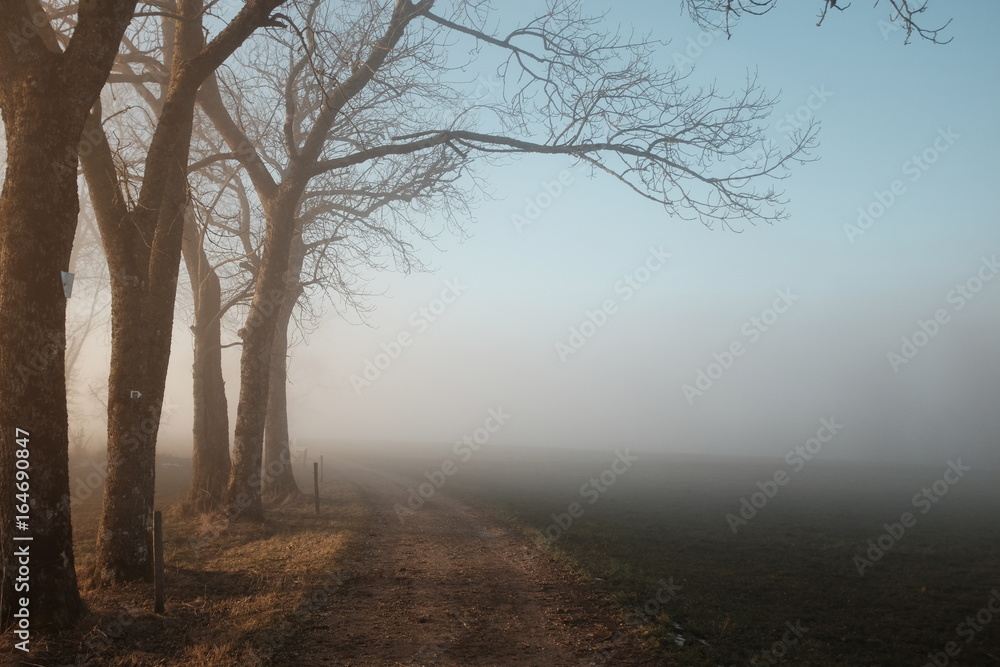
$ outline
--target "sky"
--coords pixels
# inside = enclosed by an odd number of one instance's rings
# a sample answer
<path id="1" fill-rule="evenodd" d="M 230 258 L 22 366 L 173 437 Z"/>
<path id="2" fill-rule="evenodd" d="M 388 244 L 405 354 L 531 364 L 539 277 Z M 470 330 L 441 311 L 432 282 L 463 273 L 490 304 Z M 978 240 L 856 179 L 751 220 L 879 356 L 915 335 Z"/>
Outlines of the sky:
<path id="1" fill-rule="evenodd" d="M 589 11 L 609 10 L 608 25 L 633 26 L 665 41 L 656 64 L 670 68 L 679 54 L 693 61 L 692 81 L 733 89 L 754 69 L 765 88 L 780 97 L 767 133 L 781 143 L 791 122 L 820 121 L 819 161 L 795 168 L 781 186 L 789 200 L 787 220 L 728 232 L 671 216 L 605 175 L 593 175 L 562 157 L 530 156 L 479 171 L 494 195 L 476 207 L 467 240 L 446 236 L 420 255 L 435 271 L 418 274 L 383 273 L 373 277 L 368 323 L 331 314 L 291 354 L 289 394 L 292 442 L 348 442 L 376 449 L 386 443 L 452 443 L 504 415 L 489 444 L 779 456 L 816 435 L 824 421 L 840 424 L 823 457 L 943 465 L 950 459 L 993 468 L 1000 466 L 1000 353 L 1000 275 L 1000 232 L 993 198 L 1000 149 L 1000 53 L 990 32 L 1000 21 L 1000 4 L 986 0 L 933 4 L 927 21 L 952 19 L 950 45 L 904 44 L 902 30 L 883 34 L 888 8 L 859 2 L 816 27 L 818 2 L 783 2 L 772 14 L 740 23 L 731 38 L 701 33 L 675 2 L 586 2 Z M 161 442 L 184 442 L 190 428 L 190 337 L 180 321 L 175 334 Z M 238 400 L 238 351 L 227 351 L 229 404 Z M 538 3 L 511 2 L 505 11 L 529 13 Z"/>

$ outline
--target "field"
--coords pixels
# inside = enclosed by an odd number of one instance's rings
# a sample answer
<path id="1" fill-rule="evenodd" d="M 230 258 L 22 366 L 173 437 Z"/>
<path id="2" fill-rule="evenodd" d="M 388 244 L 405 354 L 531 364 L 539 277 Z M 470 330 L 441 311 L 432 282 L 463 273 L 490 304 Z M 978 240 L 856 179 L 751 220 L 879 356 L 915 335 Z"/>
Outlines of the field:
<path id="1" fill-rule="evenodd" d="M 519 452 L 483 451 L 448 482 L 449 490 L 524 524 L 572 561 L 601 590 L 629 609 L 636 625 L 677 665 L 793 664 L 798 665 L 1000 665 L 1000 615 L 984 610 L 994 595 L 993 610 L 1000 607 L 1000 534 L 997 471 L 967 471 L 936 500 L 912 497 L 942 477 L 944 469 L 897 468 L 811 461 L 772 494 L 756 515 L 734 533 L 725 515 L 739 513 L 741 499 L 761 490 L 756 483 L 773 479 L 774 471 L 789 468 L 783 461 L 642 455 L 607 486 L 580 488 L 611 466 L 614 454 Z M 897 539 L 882 537 L 883 553 L 865 551 L 906 511 L 914 518 Z M 874 558 L 861 574 L 855 556 Z"/>
<path id="2" fill-rule="evenodd" d="M 481 450 L 447 474 L 437 472 L 454 456 L 446 450 L 414 449 L 388 457 L 325 449 L 328 471 L 320 518 L 307 501 L 272 509 L 264 526 L 215 528 L 208 521 L 185 518 L 170 509 L 188 487 L 189 460 L 163 458 L 158 466 L 158 506 L 164 510 L 168 592 L 166 615 L 151 612 L 151 586 L 143 584 L 108 591 L 89 588 L 101 489 L 88 490 L 89 462 L 74 462 L 74 516 L 77 562 L 89 614 L 77 629 L 41 641 L 28 664 L 167 665 L 337 664 L 343 648 L 311 642 L 310 633 L 348 630 L 377 655 L 384 640 L 357 630 L 385 621 L 357 576 L 343 586 L 329 578 L 373 557 L 366 540 L 402 529 L 388 503 L 403 502 L 408 492 L 432 490 L 431 505 L 456 497 L 500 520 L 517 525 L 538 544 L 574 569 L 585 585 L 623 608 L 629 626 L 669 665 L 720 667 L 751 664 L 888 666 L 1000 665 L 1000 529 L 994 513 L 1000 502 L 996 471 L 967 466 L 905 469 L 813 460 L 796 472 L 782 461 L 600 452 L 498 448 Z M 372 507 L 375 496 L 347 482 L 348 458 L 389 474 L 398 499 Z M 413 569 L 432 549 L 415 543 L 438 539 L 435 533 L 398 538 L 397 552 L 383 556 L 385 571 Z M 439 598 L 434 613 L 419 616 L 419 624 L 462 611 Z M 340 606 L 309 605 L 310 594 L 336 590 Z M 410 584 L 433 596 L 435 582 L 417 577 Z M 757 513 L 738 523 L 743 498 Z M 461 640 L 474 645 L 478 638 L 468 629 Z M 401 638 L 408 629 L 396 624 L 393 637 Z M 782 469 L 788 478 L 769 484 Z M 438 664 L 414 659 L 399 664 Z M 411 623 L 404 612 L 396 622 Z"/>

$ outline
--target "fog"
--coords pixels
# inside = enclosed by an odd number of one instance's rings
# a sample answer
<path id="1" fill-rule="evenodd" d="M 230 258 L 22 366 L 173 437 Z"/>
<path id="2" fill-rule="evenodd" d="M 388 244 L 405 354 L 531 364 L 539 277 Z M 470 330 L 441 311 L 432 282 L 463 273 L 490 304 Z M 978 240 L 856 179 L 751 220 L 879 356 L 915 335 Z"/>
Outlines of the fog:
<path id="1" fill-rule="evenodd" d="M 769 225 L 708 230 L 696 221 L 672 218 L 619 183 L 562 158 L 529 157 L 480 171 L 492 194 L 475 208 L 467 240 L 446 236 L 420 249 L 433 273 L 373 273 L 369 315 L 329 313 L 291 352 L 289 397 L 292 448 L 322 441 L 379 450 L 458 441 L 483 426 L 493 409 L 510 415 L 489 438 L 489 445 L 652 451 L 778 457 L 815 436 L 824 418 L 844 425 L 822 449 L 822 458 L 939 465 L 956 456 L 979 467 L 999 467 L 1000 295 L 1000 232 L 992 199 L 1000 133 L 995 121 L 1000 57 L 980 15 L 999 12 L 991 4 L 975 3 L 980 8 L 956 18 L 952 45 L 890 44 L 862 10 L 816 30 L 805 29 L 814 8 L 784 9 L 765 20 L 750 22 L 729 42 L 718 37 L 697 55 L 698 80 L 738 83 L 747 66 L 756 67 L 767 90 L 781 93 L 771 130 L 778 143 L 799 123 L 821 121 L 819 161 L 795 169 L 783 186 L 789 199 L 789 219 Z M 190 454 L 191 344 L 182 305 L 176 328 L 160 451 Z M 700 32 L 671 8 L 651 12 L 641 2 L 616 5 L 612 18 L 651 26 L 656 37 L 674 40 L 661 54 L 667 66 Z M 105 340 L 88 347 L 88 366 L 79 383 L 101 385 L 107 364 Z M 225 352 L 230 406 L 235 416 L 239 347 Z M 99 447 L 101 424 L 89 422 Z"/>

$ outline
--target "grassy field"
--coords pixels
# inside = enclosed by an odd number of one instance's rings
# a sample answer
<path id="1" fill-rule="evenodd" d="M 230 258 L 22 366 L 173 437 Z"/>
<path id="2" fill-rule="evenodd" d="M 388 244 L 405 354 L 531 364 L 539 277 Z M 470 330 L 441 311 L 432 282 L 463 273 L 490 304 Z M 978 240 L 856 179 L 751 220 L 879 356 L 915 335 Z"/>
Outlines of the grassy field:
<path id="1" fill-rule="evenodd" d="M 345 567 L 370 521 L 371 510 L 349 485 L 325 484 L 320 515 L 316 517 L 311 499 L 268 510 L 264 525 L 228 525 L 206 517 L 194 519 L 181 516 L 172 508 L 189 488 L 190 460 L 162 457 L 157 464 L 157 508 L 164 511 L 164 545 L 166 589 L 165 615 L 152 613 L 152 584 L 140 584 L 109 590 L 96 590 L 89 587 L 100 509 L 100 468 L 83 459 L 71 463 L 75 552 L 78 572 L 88 615 L 75 630 L 37 640 L 24 665 L 96 665 L 112 667 L 155 665 L 166 667 L 241 667 L 265 664 L 278 653 L 288 659 L 307 619 L 315 616 L 315 598 L 336 594 L 338 572 Z M 10 655 L 9 638 L 3 638 L 0 654 Z"/>
<path id="2" fill-rule="evenodd" d="M 674 665 L 934 665 L 928 654 L 935 654 L 939 665 L 1000 665 L 1000 613 L 982 612 L 1000 586 L 1000 522 L 996 471 L 968 471 L 935 502 L 922 499 L 915 508 L 912 498 L 941 477 L 945 468 L 905 469 L 814 461 L 793 474 L 735 534 L 726 518 L 779 470 L 789 468 L 783 461 L 718 459 L 643 455 L 607 486 L 580 488 L 612 465 L 613 454 L 509 453 L 483 450 L 448 482 L 450 490 L 523 524 L 582 571 L 596 587 L 625 606 L 637 626 Z M 909 528 L 860 574 L 855 556 L 867 558 L 868 540 L 876 540 L 908 510 L 915 516 Z M 959 651 L 955 657 L 945 655 L 949 642 Z"/>

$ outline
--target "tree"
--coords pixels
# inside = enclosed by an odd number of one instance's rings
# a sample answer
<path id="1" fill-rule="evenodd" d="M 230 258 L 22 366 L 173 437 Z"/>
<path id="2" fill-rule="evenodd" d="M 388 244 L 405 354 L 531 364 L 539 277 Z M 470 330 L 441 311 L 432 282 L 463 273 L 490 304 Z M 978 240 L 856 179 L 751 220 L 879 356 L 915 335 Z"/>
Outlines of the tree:
<path id="1" fill-rule="evenodd" d="M 759 16 L 769 13 L 777 4 L 778 0 L 682 0 L 684 6 L 693 20 L 705 29 L 723 31 L 729 38 L 737 22 L 744 16 Z M 936 28 L 927 27 L 921 20 L 928 7 L 928 0 L 886 0 L 890 8 L 889 20 L 893 28 L 905 30 L 904 43 L 908 44 L 914 35 L 924 40 L 937 44 L 947 43 L 951 38 L 943 39 L 942 34 L 951 22 L 950 20 Z M 844 3 L 840 0 L 817 0 L 820 6 L 817 26 L 821 26 L 832 8 L 844 12 L 852 3 Z M 874 7 L 878 7 L 881 0 L 874 0 Z"/>
<path id="2" fill-rule="evenodd" d="M 62 49 L 43 6 L 36 0 L 2 3 L 0 16 L 0 106 L 6 135 L 7 165 L 0 201 L 0 309 L 6 321 L 0 328 L 0 517 L 0 627 L 7 627 L 21 599 L 26 597 L 33 626 L 64 626 L 81 614 L 73 554 L 69 498 L 68 437 L 65 370 L 66 304 L 60 272 L 68 270 L 79 209 L 77 182 L 77 153 L 87 116 L 105 83 L 124 32 L 132 18 L 136 0 L 107 3 L 86 3 L 80 7 L 69 43 Z M 18 572 L 14 547 L 30 551 L 31 574 L 30 591 L 14 591 Z M 15 514 L 28 516 L 26 528 L 15 527 Z M 29 468 L 16 474 L 15 461 L 29 460 Z M 13 541 L 15 536 L 31 535 L 31 543 Z M 15 502 L 15 493 L 25 493 L 25 502 Z"/>
<path id="3" fill-rule="evenodd" d="M 296 61 L 285 92 L 286 114 L 291 114 L 285 125 L 287 160 L 280 183 L 275 181 L 260 153 L 227 111 L 218 88 L 210 82 L 203 91 L 200 103 L 247 170 L 263 207 L 267 221 L 263 255 L 247 325 L 242 331 L 241 386 L 235 440 L 233 469 L 226 495 L 229 514 L 234 517 L 262 518 L 261 499 L 264 431 L 269 397 L 273 406 L 284 406 L 283 387 L 271 389 L 268 384 L 272 368 L 271 351 L 277 344 L 280 354 L 283 343 L 275 341 L 279 320 L 290 317 L 292 305 L 286 304 L 288 284 L 296 285 L 298 271 L 291 267 L 292 248 L 295 242 L 299 207 L 310 180 L 324 172 L 311 172 L 334 125 L 343 122 L 342 113 L 351 96 L 362 90 L 402 35 L 401 27 L 412 17 L 415 6 L 400 1 L 395 7 L 389 30 L 374 39 L 376 45 L 365 61 L 359 63 L 345 83 L 344 92 L 353 91 L 340 102 L 332 102 L 323 90 L 318 104 L 311 107 L 316 116 L 305 140 L 299 146 L 291 126 L 304 120 L 295 114 L 297 105 L 310 102 L 297 99 L 293 93 L 295 80 L 310 63 L 311 53 Z M 282 423 L 284 410 L 274 407 L 272 442 L 284 442 L 272 452 L 287 452 L 287 434 L 282 438 L 276 433 L 287 432 L 287 426 Z M 307 10 L 307 24 L 315 16 L 319 3 L 311 2 Z M 275 365 L 274 374 L 284 376 L 284 369 Z"/>
<path id="4" fill-rule="evenodd" d="M 474 153 L 491 156 L 529 152 L 568 155 L 614 176 L 641 195 L 659 201 L 672 213 L 690 213 L 708 223 L 729 224 L 730 219 L 770 220 L 780 216 L 780 196 L 771 189 L 760 192 L 753 185 L 764 178 L 781 176 L 786 165 L 803 158 L 815 135 L 811 127 L 786 155 L 770 150 L 761 159 L 739 164 L 737 158 L 761 142 L 761 126 L 772 103 L 750 79 L 742 92 L 724 97 L 713 88 L 691 91 L 677 72 L 657 72 L 647 63 L 656 44 L 646 41 L 629 42 L 594 30 L 601 18 L 581 15 L 578 2 L 555 2 L 549 11 L 503 37 L 457 22 L 462 17 L 486 21 L 486 3 L 457 2 L 452 19 L 433 14 L 434 1 L 400 2 L 387 6 L 377 3 L 349 3 L 336 15 L 321 12 L 320 3 L 295 3 L 300 17 L 279 16 L 301 41 L 301 50 L 285 83 L 284 163 L 277 167 L 279 182 L 256 146 L 233 121 L 212 81 L 204 88 L 200 103 L 249 174 L 261 201 L 267 222 L 261 264 L 244 339 L 233 465 L 225 499 L 233 515 L 259 520 L 262 516 L 260 475 L 270 360 L 296 226 L 296 214 L 311 179 L 359 165 L 424 154 L 433 160 L 452 160 L 458 173 Z M 495 132 L 474 131 L 468 127 L 481 104 L 468 102 L 459 85 L 435 84 L 453 68 L 443 50 L 446 39 L 472 39 L 474 48 L 496 48 L 505 56 L 500 75 L 513 90 L 508 98 L 485 109 L 495 118 Z M 318 81 L 318 94 L 294 95 L 296 80 L 309 77 Z M 448 124 L 440 125 L 442 108 L 459 110 Z M 350 115 L 351 127 L 333 133 L 336 121 Z"/>
<path id="5" fill-rule="evenodd" d="M 296 307 L 310 320 L 317 321 L 316 298 L 301 298 L 317 290 L 323 295 L 338 295 L 347 309 L 360 313 L 363 308 L 354 275 L 358 266 L 380 269 L 379 249 L 390 245 L 404 271 L 420 266 L 399 228 L 427 238 L 418 225 L 408 225 L 402 217 L 386 214 L 403 206 L 412 213 L 429 195 L 448 202 L 441 188 L 450 188 L 449 167 L 443 163 L 429 164 L 430 171 L 421 170 L 422 159 L 393 163 L 393 172 L 383 173 L 370 167 L 350 170 L 313 181 L 297 212 L 290 261 L 276 315 L 277 326 L 270 363 L 261 491 L 267 501 L 279 503 L 299 493 L 290 462 L 286 386 L 290 325 Z M 251 231 L 252 207 L 241 178 L 243 171 L 218 166 L 233 156 L 220 150 L 212 130 L 200 123 L 193 152 L 197 156 L 191 167 L 207 178 L 206 188 L 192 185 L 192 199 L 204 224 L 186 236 L 185 251 L 190 275 L 212 273 L 198 281 L 202 285 L 222 284 L 217 268 L 239 266 L 244 271 L 227 271 L 228 297 L 219 312 L 206 313 L 205 322 L 217 320 L 251 293 L 260 263 L 259 240 Z M 227 123 L 237 124 L 242 135 L 254 134 L 255 149 L 266 163 L 283 172 L 286 167 L 280 131 L 269 122 L 273 109 L 258 117 L 256 104 L 242 104 L 247 97 L 238 78 L 226 82 L 228 94 L 218 111 Z M 224 403 L 209 402 L 202 418 L 196 406 L 194 480 L 187 508 L 200 511 L 215 509 L 215 490 L 204 483 L 224 468 L 228 476 L 228 458 L 217 466 L 203 449 L 200 422 L 224 422 Z M 288 95 L 279 71 L 265 71 L 252 53 L 238 67 L 272 76 L 277 99 L 283 100 L 286 116 L 296 121 L 300 101 L 318 93 L 310 79 L 296 79 L 295 73 L 305 62 L 301 56 L 293 57 L 289 69 L 296 92 Z M 221 359 L 212 357 L 213 368 L 206 368 L 199 360 L 198 349 L 222 349 L 218 326 L 208 336 L 198 321 L 202 306 L 195 309 L 195 396 L 202 396 L 201 377 L 210 374 L 221 378 Z M 337 121 L 335 132 L 348 131 L 353 121 L 349 113 Z M 209 238 L 213 251 L 194 261 L 196 247 L 205 251 Z M 448 215 L 448 207 L 440 208 L 435 200 L 434 213 Z M 220 213 L 220 203 L 229 199 L 228 213 Z M 236 196 L 222 197 L 227 190 Z M 218 416 L 208 416 L 209 408 Z"/>
<path id="6" fill-rule="evenodd" d="M 363 272 L 383 270 L 389 264 L 388 253 L 395 268 L 407 272 L 424 269 L 409 239 L 434 240 L 425 221 L 432 218 L 443 219 L 460 231 L 453 211 L 461 210 L 462 194 L 454 186 L 454 164 L 448 160 L 428 162 L 411 156 L 378 165 L 327 174 L 313 182 L 302 199 L 296 222 L 284 294 L 277 313 L 275 335 L 271 358 L 264 446 L 262 493 L 264 499 L 276 503 L 298 494 L 290 464 L 287 404 L 287 372 L 292 333 L 290 326 L 294 311 L 299 310 L 298 329 L 305 329 L 305 321 L 317 322 L 320 316 L 319 296 L 336 297 L 342 308 L 362 315 L 366 294 L 358 275 Z"/>
<path id="7" fill-rule="evenodd" d="M 187 201 L 188 162 L 196 94 L 203 81 L 260 27 L 272 24 L 270 14 L 283 0 L 252 0 L 206 44 L 203 32 L 204 1 L 179 0 L 175 3 L 159 3 L 174 22 L 174 39 L 165 39 L 163 62 L 169 63 L 167 81 L 157 98 L 157 117 L 143 162 L 142 181 L 134 200 L 107 141 L 102 141 L 83 161 L 112 277 L 112 351 L 108 401 L 108 471 L 98 538 L 95 581 L 98 586 L 152 577 L 151 531 L 155 473 L 155 447 L 170 351 L 172 323 Z M 106 139 L 99 106 L 88 123 L 92 132 Z"/>
<path id="8" fill-rule="evenodd" d="M 280 502 L 298 493 L 290 463 L 286 388 L 289 327 L 297 303 L 303 313 L 314 300 L 303 298 L 314 287 L 327 295 L 338 294 L 347 309 L 362 312 L 362 296 L 353 277 L 359 267 L 383 269 L 380 257 L 384 249 L 392 254 L 397 267 L 407 270 L 421 267 L 405 237 L 430 238 L 421 225 L 410 223 L 418 211 L 454 222 L 451 202 L 464 200 L 453 186 L 454 172 L 461 160 L 455 152 L 444 152 L 443 159 L 414 156 L 338 170 L 305 179 L 307 189 L 296 206 L 288 269 L 275 300 L 275 331 L 269 367 L 261 487 L 262 495 L 272 502 Z M 210 83 L 203 91 L 201 104 L 221 127 L 228 128 L 230 140 L 248 156 L 252 150 L 256 158 L 280 174 L 287 174 L 297 155 L 286 137 L 292 126 L 301 135 L 318 132 L 310 117 L 323 103 L 325 91 L 308 69 L 316 47 L 299 52 L 300 36 L 292 34 L 291 39 L 271 38 L 272 45 L 259 45 L 239 59 L 239 76 L 227 78 L 217 90 Z M 326 131 L 335 137 L 356 131 L 357 123 L 370 123 L 373 119 L 346 108 Z M 244 72 L 253 72 L 255 80 L 267 81 L 265 92 L 259 85 L 252 98 L 241 84 Z M 258 254 L 245 239 L 240 249 L 256 274 L 260 264 Z M 314 42 L 311 24 L 318 3 L 312 2 L 301 39 Z M 269 121 L 274 113 L 273 99 L 287 119 L 284 130 Z M 198 164 L 234 156 L 213 153 L 200 159 Z M 240 334 L 245 337 L 254 324 L 249 321 Z M 268 197 L 266 190 L 257 197 Z"/>
<path id="9" fill-rule="evenodd" d="M 194 400 L 192 482 L 188 497 L 184 504 L 188 512 L 202 512 L 216 509 L 221 500 L 230 469 L 228 406 L 222 369 L 222 354 L 221 337 L 223 309 L 221 281 L 204 248 L 205 233 L 195 224 L 193 210 L 186 217 L 183 244 L 183 254 L 194 297 L 194 322 L 192 329 L 194 342 L 193 387 Z"/>

